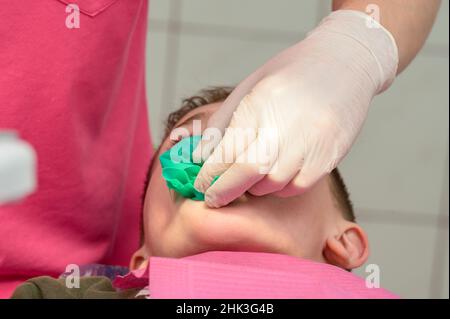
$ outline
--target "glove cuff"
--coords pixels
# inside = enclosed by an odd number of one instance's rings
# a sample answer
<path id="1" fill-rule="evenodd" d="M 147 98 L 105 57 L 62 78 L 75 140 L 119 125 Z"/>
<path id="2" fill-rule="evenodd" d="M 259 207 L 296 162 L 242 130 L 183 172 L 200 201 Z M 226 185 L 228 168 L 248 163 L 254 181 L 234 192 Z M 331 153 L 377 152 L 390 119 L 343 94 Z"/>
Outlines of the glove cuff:
<path id="1" fill-rule="evenodd" d="M 333 12 L 323 19 L 317 28 L 313 32 L 321 31 L 337 33 L 350 37 L 366 48 L 374 58 L 376 62 L 379 75 L 377 83 L 376 94 L 380 93 L 387 89 L 395 79 L 397 71 L 399 58 L 398 53 L 398 49 L 394 38 L 391 33 L 372 17 L 360 11 L 348 10 L 338 10 Z"/>

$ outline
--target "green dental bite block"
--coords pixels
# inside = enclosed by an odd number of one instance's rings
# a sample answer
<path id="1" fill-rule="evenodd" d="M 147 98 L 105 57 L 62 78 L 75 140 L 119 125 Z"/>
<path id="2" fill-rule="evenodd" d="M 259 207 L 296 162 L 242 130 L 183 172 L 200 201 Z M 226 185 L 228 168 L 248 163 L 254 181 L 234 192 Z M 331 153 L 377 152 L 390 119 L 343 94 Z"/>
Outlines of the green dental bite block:
<path id="1" fill-rule="evenodd" d="M 174 190 L 182 196 L 188 198 L 199 201 L 204 201 L 204 194 L 194 189 L 194 182 L 203 164 L 204 163 L 194 163 L 192 157 L 192 153 L 195 148 L 201 139 L 201 136 L 191 136 L 182 139 L 170 149 L 160 155 L 160 161 L 162 169 L 162 175 L 165 180 L 168 187 Z M 213 183 L 217 180 L 218 176 L 216 176 L 212 183 Z"/>

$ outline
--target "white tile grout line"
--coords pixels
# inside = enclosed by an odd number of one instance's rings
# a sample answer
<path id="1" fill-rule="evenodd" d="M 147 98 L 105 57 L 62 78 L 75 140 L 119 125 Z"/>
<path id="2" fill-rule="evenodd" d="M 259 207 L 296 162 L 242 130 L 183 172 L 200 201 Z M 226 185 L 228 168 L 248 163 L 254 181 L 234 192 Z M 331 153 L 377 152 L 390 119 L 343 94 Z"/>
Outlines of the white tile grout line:
<path id="1" fill-rule="evenodd" d="M 430 282 L 429 293 L 432 298 L 444 297 L 444 285 L 443 280 L 445 277 L 445 272 L 450 270 L 445 265 L 445 254 L 449 254 L 449 245 L 448 218 L 446 224 L 447 228 L 440 228 L 440 224 L 442 221 L 437 220 L 437 232 L 435 240 L 432 264 L 433 274 Z M 448 216 L 448 188 L 449 178 L 448 180 L 449 172 L 449 149 L 447 149 L 447 157 L 444 169 L 445 174 L 443 179 L 441 191 L 440 208 L 440 216 Z"/>
<path id="2" fill-rule="evenodd" d="M 169 27 L 169 35 L 176 28 L 177 35 L 184 34 L 195 36 L 215 37 L 219 37 L 241 39 L 256 41 L 270 42 L 295 43 L 305 37 L 307 31 L 286 31 L 269 29 L 229 26 L 208 24 L 188 22 L 170 21 L 159 19 L 153 19 L 149 21 L 148 28 L 148 32 L 166 32 L 166 25 L 176 24 L 177 28 Z M 449 46 L 444 44 L 426 43 L 418 55 L 429 57 L 448 58 L 449 54 Z"/>

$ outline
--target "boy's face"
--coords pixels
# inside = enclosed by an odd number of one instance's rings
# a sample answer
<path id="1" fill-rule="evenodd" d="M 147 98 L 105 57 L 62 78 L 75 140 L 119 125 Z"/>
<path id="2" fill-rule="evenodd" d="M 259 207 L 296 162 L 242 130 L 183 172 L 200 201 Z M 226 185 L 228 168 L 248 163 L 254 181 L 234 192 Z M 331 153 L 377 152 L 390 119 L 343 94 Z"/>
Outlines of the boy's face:
<path id="1" fill-rule="evenodd" d="M 143 219 L 143 225 L 145 237 L 143 246 L 133 257 L 132 268 L 136 267 L 149 256 L 181 257 L 213 250 L 254 251 L 280 253 L 310 259 L 321 262 L 330 262 L 346 268 L 354 268 L 355 262 L 344 264 L 341 259 L 348 257 L 347 249 L 354 249 L 349 255 L 358 259 L 355 264 L 362 264 L 367 257 L 367 239 L 359 226 L 344 219 L 335 202 L 329 183 L 330 176 L 326 176 L 307 192 L 299 196 L 287 198 L 281 198 L 269 195 L 258 197 L 246 193 L 230 205 L 220 208 L 208 208 L 204 202 L 183 198 L 167 187 L 161 173 L 161 166 L 158 159 L 161 154 L 173 146 L 174 142 L 166 138 L 154 159 L 158 161 L 154 166 L 145 196 Z M 199 107 L 189 112 L 178 122 L 177 127 L 186 128 L 192 134 L 194 119 L 200 121 L 203 130 L 206 126 L 208 118 L 221 104 L 221 102 Z"/>

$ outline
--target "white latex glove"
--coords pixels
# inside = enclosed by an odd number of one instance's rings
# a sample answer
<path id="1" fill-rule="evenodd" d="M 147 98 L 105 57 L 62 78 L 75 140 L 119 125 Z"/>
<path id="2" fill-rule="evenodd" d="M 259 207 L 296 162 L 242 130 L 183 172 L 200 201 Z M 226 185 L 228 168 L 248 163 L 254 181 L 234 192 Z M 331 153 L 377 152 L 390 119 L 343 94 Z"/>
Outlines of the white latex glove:
<path id="1" fill-rule="evenodd" d="M 282 197 L 301 194 L 322 177 L 334 169 L 351 148 L 365 120 L 372 98 L 390 85 L 395 77 L 398 63 L 398 53 L 394 38 L 386 29 L 361 11 L 341 10 L 332 13 L 302 41 L 275 56 L 236 87 L 217 112 L 213 114 L 208 123 L 208 128 L 216 128 L 225 133 L 222 140 L 207 129 L 203 134 L 203 140 L 193 153 L 194 161 L 206 160 L 195 182 L 195 187 L 204 193 L 207 206 L 218 207 L 226 205 L 247 191 L 257 196 L 273 193 Z M 248 160 L 266 146 L 277 147 L 277 152 L 263 161 Z M 276 134 L 258 134 L 260 128 L 271 128 Z M 261 174 L 261 165 L 271 168 Z M 251 130 L 243 133 L 235 128 L 246 128 Z M 210 186 L 217 174 L 219 179 Z M 225 160 L 224 154 L 233 155 Z M 244 147 L 238 144 L 246 140 Z"/>

